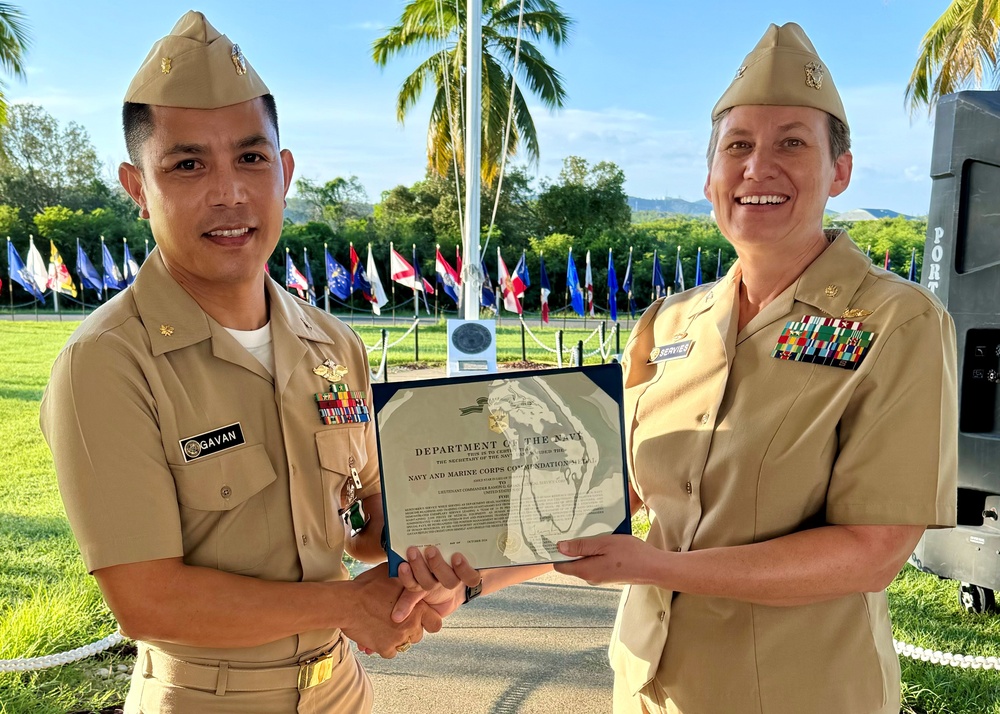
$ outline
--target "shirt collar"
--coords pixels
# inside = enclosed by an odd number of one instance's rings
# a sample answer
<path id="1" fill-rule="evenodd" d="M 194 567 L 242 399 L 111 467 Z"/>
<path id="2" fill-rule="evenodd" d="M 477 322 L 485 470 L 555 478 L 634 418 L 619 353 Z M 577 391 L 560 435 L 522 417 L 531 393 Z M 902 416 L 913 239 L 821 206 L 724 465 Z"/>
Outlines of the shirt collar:
<path id="1" fill-rule="evenodd" d="M 844 230 L 837 229 L 826 232 L 831 245 L 811 263 L 798 279 L 795 288 L 794 299 L 817 308 L 828 316 L 839 317 L 849 308 L 871 265 L 870 259 L 862 253 Z"/>
<path id="2" fill-rule="evenodd" d="M 144 263 L 130 289 L 140 318 L 147 332 L 153 356 L 183 348 L 212 337 L 212 325 L 217 324 L 177 282 L 168 272 L 158 249 L 154 248 Z M 315 342 L 334 344 L 333 338 L 320 329 L 302 305 L 269 277 L 264 277 L 269 299 L 270 319 L 274 322 L 276 317 L 297 337 Z"/>

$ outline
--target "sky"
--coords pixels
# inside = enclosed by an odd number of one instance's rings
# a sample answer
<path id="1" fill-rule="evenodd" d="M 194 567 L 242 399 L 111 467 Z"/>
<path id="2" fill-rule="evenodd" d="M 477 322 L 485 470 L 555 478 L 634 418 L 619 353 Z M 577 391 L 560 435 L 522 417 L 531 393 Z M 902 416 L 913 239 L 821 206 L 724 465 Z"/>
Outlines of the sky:
<path id="1" fill-rule="evenodd" d="M 574 21 L 568 42 L 558 49 L 541 45 L 548 60 L 562 75 L 568 96 L 564 109 L 553 112 L 531 103 L 540 143 L 540 161 L 527 169 L 537 179 L 556 179 L 565 157 L 576 154 L 592 162 L 613 161 L 625 172 L 627 193 L 644 198 L 678 197 L 691 201 L 702 199 L 711 108 L 770 23 L 798 22 L 806 30 L 840 90 L 853 134 L 854 172 L 850 188 L 828 204 L 829 209 L 884 208 L 912 215 L 927 215 L 931 186 L 928 174 L 934 127 L 925 110 L 911 117 L 903 96 L 924 33 L 948 6 L 947 0 L 841 0 L 836 3 L 772 0 L 751 4 L 726 0 L 562 0 L 561 7 Z M 404 0 L 318 1 L 202 0 L 195 8 L 240 47 L 277 98 L 282 144 L 295 154 L 297 175 L 321 182 L 356 174 L 373 202 L 397 184 L 411 185 L 425 176 L 429 96 L 413 108 L 404 126 L 395 119 L 395 101 L 400 84 L 425 56 L 401 54 L 382 70 L 371 59 L 371 43 L 401 16 Z M 27 80 L 7 79 L 7 100 L 39 104 L 64 124 L 73 120 L 87 129 L 110 178 L 126 155 L 120 127 L 120 106 L 129 82 L 149 50 L 193 4 L 172 0 L 124 5 L 110 0 L 21 0 L 33 40 L 27 59 Z"/>

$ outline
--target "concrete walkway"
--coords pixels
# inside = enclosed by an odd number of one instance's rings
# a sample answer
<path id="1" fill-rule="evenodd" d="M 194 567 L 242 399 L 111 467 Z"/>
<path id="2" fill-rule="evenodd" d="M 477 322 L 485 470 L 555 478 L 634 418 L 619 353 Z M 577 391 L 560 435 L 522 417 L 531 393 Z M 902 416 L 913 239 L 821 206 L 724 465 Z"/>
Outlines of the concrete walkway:
<path id="1" fill-rule="evenodd" d="M 438 634 L 429 635 L 407 652 L 389 660 L 359 655 L 375 686 L 375 714 L 400 714 L 406 712 L 437 712 L 441 714 L 606 714 L 611 711 L 613 677 L 607 661 L 607 648 L 619 596 L 618 588 L 589 586 L 576 579 L 552 573 L 526 583 L 516 585 L 463 606 L 446 620 L 443 628 Z"/>
<path id="2" fill-rule="evenodd" d="M 606 714 L 611 711 L 613 676 L 607 661 L 607 649 L 619 597 L 620 588 L 589 586 L 578 579 L 551 573 L 526 583 L 516 585 L 465 605 L 447 619 L 440 633 L 428 636 L 409 651 L 390 660 L 359 655 L 375 687 L 375 714 L 430 712 L 441 714 Z M 389 375 L 390 382 L 446 376 L 444 367 L 417 370 L 395 369 Z"/>

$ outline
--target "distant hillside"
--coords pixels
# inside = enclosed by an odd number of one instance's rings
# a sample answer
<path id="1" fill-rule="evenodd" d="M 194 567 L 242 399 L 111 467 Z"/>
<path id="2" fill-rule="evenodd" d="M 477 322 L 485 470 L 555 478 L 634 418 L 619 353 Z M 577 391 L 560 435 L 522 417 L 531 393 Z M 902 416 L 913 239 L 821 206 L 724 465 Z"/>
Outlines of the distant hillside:
<path id="1" fill-rule="evenodd" d="M 709 215 L 713 209 L 710 202 L 704 199 L 692 202 L 679 198 L 647 199 L 629 196 L 628 201 L 633 214 L 643 212 L 689 215 Z"/>

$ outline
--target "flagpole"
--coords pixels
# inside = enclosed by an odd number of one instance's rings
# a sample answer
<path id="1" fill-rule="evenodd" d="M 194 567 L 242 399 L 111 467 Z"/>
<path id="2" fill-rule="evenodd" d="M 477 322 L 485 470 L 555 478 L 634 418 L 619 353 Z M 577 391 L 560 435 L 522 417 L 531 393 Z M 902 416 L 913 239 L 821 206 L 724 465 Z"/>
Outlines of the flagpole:
<path id="1" fill-rule="evenodd" d="M 104 258 L 105 240 L 103 234 L 100 237 L 102 248 L 102 302 L 107 302 L 107 281 L 106 279 L 107 275 L 106 266 L 104 262 Z"/>
<path id="2" fill-rule="evenodd" d="M 8 282 L 10 305 L 10 313 L 12 323 L 15 319 L 14 317 L 13 296 L 13 286 L 14 282 L 12 276 L 12 265 L 8 259 Z M 11 240 L 10 236 L 7 236 L 8 249 L 7 253 L 10 257 L 11 249 Z"/>
<path id="3" fill-rule="evenodd" d="M 466 193 L 465 198 L 465 228 L 464 232 L 466 259 L 463 265 L 463 286 L 465 290 L 465 302 L 464 315 L 466 320 L 474 320 L 478 318 L 479 297 L 476 293 L 480 283 L 478 276 L 481 269 L 480 240 L 481 146 L 482 105 L 482 0 L 467 0 L 466 55 L 466 124 L 464 128 Z"/>
<path id="4" fill-rule="evenodd" d="M 80 292 L 83 315 L 86 318 L 86 308 L 85 291 L 86 287 L 83 278 L 80 266 L 79 256 L 81 252 L 79 237 L 77 240 L 77 246 L 78 250 L 77 255 L 77 272 L 81 287 L 81 294 Z"/>
<path id="5" fill-rule="evenodd" d="M 326 263 L 326 257 L 328 254 L 328 243 L 324 241 L 324 272 L 326 273 L 327 281 L 324 291 L 324 309 L 329 315 L 330 311 L 330 298 L 329 279 L 330 279 L 328 267 Z"/>
<path id="6" fill-rule="evenodd" d="M 440 320 L 439 311 L 439 295 L 441 290 L 436 288 L 435 293 L 435 321 Z M 437 254 L 440 253 L 440 243 L 436 244 L 435 265 L 435 275 L 438 276 L 437 269 Z"/>
<path id="7" fill-rule="evenodd" d="M 389 276 L 391 285 L 392 301 L 393 305 L 392 310 L 392 315 L 393 325 L 396 325 L 396 308 L 395 285 L 395 281 L 392 276 L 392 267 L 391 258 L 394 252 L 394 246 L 393 242 L 390 242 L 390 269 Z"/>
<path id="8" fill-rule="evenodd" d="M 290 250 L 286 243 L 286 259 L 285 263 L 286 271 L 285 286 L 286 292 L 290 292 L 288 287 L 289 279 L 289 264 Z"/>
<path id="9" fill-rule="evenodd" d="M 143 263 L 148 257 L 149 252 L 148 243 L 148 239 L 147 237 L 144 241 L 145 249 L 144 259 Z"/>
<path id="10" fill-rule="evenodd" d="M 542 314 L 540 309 L 539 326 L 540 329 L 543 325 L 543 319 Z M 539 251 L 540 262 L 543 258 L 543 251 Z M 539 289 L 541 290 L 541 285 L 539 285 Z"/>
<path id="11" fill-rule="evenodd" d="M 354 320 L 354 296 L 355 288 L 354 284 L 356 271 L 356 268 L 351 270 L 351 281 L 349 287 L 350 322 L 353 326 Z M 349 244 L 351 252 L 349 254 L 349 262 L 352 255 L 355 255 L 352 240 Z M 360 266 L 360 256 L 358 259 L 358 263 Z"/>
<path id="12" fill-rule="evenodd" d="M 412 253 L 411 257 L 413 261 L 414 268 L 413 283 L 414 317 L 415 320 L 419 318 L 419 302 L 417 296 L 417 277 L 418 271 L 416 267 L 416 258 L 417 260 L 415 244 L 414 242 L 412 245 Z"/>

